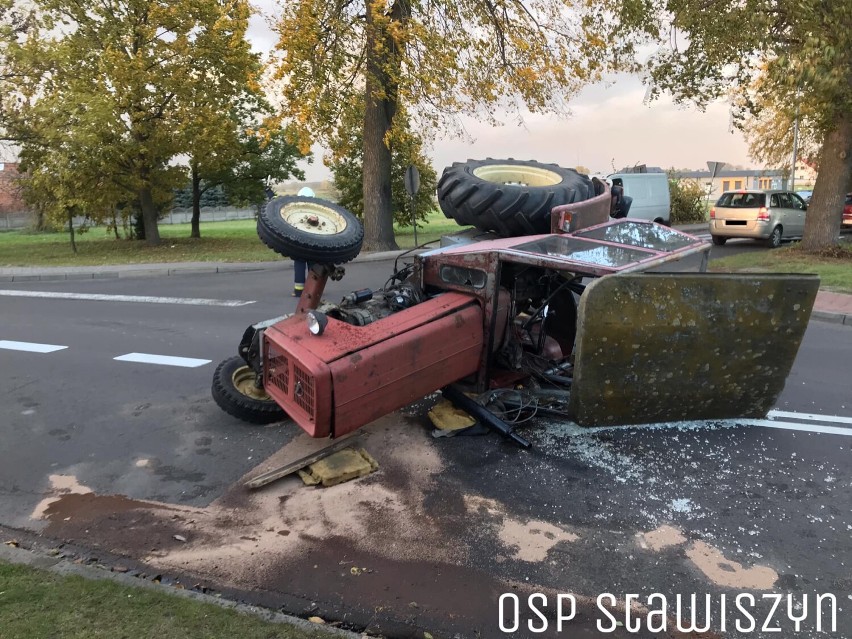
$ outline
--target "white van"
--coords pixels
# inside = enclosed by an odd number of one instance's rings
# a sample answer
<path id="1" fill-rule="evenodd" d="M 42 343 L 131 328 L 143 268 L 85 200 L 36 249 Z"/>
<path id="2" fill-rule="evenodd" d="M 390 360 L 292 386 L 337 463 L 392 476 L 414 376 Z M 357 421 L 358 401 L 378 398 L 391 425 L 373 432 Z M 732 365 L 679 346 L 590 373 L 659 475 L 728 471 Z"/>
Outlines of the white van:
<path id="1" fill-rule="evenodd" d="M 668 226 L 670 222 L 670 197 L 668 177 L 666 173 L 615 173 L 606 178 L 612 186 L 622 186 L 624 190 L 624 195 L 633 198 L 629 209 L 628 218 L 648 219 Z"/>

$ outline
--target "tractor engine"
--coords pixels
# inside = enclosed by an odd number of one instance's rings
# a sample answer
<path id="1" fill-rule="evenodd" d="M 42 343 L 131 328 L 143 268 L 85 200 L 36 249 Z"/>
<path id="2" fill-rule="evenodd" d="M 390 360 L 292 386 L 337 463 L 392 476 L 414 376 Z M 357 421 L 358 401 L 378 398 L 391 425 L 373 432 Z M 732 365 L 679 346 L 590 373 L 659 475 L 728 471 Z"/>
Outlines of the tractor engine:
<path id="1" fill-rule="evenodd" d="M 384 318 L 392 314 L 412 307 L 423 300 L 423 294 L 420 288 L 412 283 L 402 283 L 394 287 L 374 292 L 369 289 L 365 289 L 346 294 L 340 304 L 334 305 L 322 304 L 318 309 L 330 317 L 354 326 L 365 326 Z"/>

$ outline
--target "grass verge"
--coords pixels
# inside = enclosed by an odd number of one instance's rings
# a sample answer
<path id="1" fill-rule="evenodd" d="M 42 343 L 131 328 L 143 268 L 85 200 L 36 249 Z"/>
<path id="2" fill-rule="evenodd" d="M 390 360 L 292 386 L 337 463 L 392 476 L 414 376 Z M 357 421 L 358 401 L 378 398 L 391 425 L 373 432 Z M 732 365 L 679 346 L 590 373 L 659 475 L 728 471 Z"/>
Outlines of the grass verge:
<path id="1" fill-rule="evenodd" d="M 120 637 L 155 637 L 163 639 L 321 639 L 337 636 L 320 628 L 309 631 L 267 621 L 214 605 L 139 588 L 120 585 L 110 581 L 90 580 L 75 576 L 58 576 L 46 571 L 0 562 L 0 636 L 12 638 L 114 639 Z"/>
<path id="2" fill-rule="evenodd" d="M 202 239 L 189 239 L 190 228 L 188 224 L 160 225 L 162 245 L 151 248 L 142 242 L 117 239 L 102 228 L 95 228 L 77 236 L 78 254 L 72 253 L 67 233 L 31 233 L 16 231 L 0 233 L 0 266 L 88 266 L 174 262 L 251 262 L 274 261 L 281 258 L 258 240 L 254 220 L 203 223 L 201 227 Z M 822 256 L 805 255 L 795 244 L 776 250 L 751 251 L 714 261 L 710 265 L 713 271 L 745 272 L 752 271 L 817 273 L 821 278 L 823 288 L 852 294 L 852 235 L 846 234 L 841 250 Z M 462 229 L 436 209 L 428 218 L 425 225 L 418 229 L 418 244 L 437 240 L 443 235 L 457 232 Z M 396 240 L 401 249 L 415 246 L 412 227 L 395 227 Z"/>
<path id="3" fill-rule="evenodd" d="M 852 293 L 852 236 L 846 236 L 839 247 L 820 255 L 807 254 L 800 249 L 797 243 L 774 250 L 751 251 L 712 261 L 709 270 L 716 272 L 767 272 L 812 273 L 820 276 L 822 289 L 844 293 Z"/>
<path id="4" fill-rule="evenodd" d="M 233 221 L 201 223 L 201 239 L 190 239 L 190 224 L 160 225 L 161 245 L 156 247 L 147 246 L 144 242 L 118 239 L 104 228 L 94 228 L 75 236 L 78 252 L 73 254 L 68 233 L 35 233 L 23 231 L 11 231 L 0 233 L 0 266 L 89 266 L 175 262 L 246 262 L 273 261 L 281 258 L 261 243 L 257 236 L 254 219 Z M 434 211 L 428 218 L 424 227 L 418 229 L 418 244 L 439 239 L 441 235 L 458 232 L 462 228 L 444 217 L 440 211 Z M 412 227 L 395 228 L 396 241 L 401 248 L 410 248 L 415 245 Z"/>

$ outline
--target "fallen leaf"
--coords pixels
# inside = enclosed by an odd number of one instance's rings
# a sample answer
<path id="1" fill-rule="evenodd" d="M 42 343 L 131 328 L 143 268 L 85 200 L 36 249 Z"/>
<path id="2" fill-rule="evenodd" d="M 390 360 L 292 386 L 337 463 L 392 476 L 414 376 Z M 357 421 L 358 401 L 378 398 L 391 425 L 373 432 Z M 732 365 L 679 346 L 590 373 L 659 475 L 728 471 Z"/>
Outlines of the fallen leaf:
<path id="1" fill-rule="evenodd" d="M 318 624 L 324 624 L 327 622 L 320 617 L 316 616 L 308 617 L 308 621 Z"/>
<path id="2" fill-rule="evenodd" d="M 187 541 L 186 537 L 176 534 L 174 536 L 173 534 L 173 538 L 181 542 L 185 542 Z"/>

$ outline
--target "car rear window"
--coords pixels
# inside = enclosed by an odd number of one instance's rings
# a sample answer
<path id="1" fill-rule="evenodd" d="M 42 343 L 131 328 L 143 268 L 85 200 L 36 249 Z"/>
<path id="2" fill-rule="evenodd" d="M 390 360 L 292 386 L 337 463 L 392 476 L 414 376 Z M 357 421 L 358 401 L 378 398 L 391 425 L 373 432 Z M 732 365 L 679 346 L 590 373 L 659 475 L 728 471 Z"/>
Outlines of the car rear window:
<path id="1" fill-rule="evenodd" d="M 765 194 L 759 193 L 752 193 L 730 192 L 722 195 L 717 202 L 716 205 L 720 207 L 733 208 L 755 208 L 765 206 L 766 199 Z"/>

